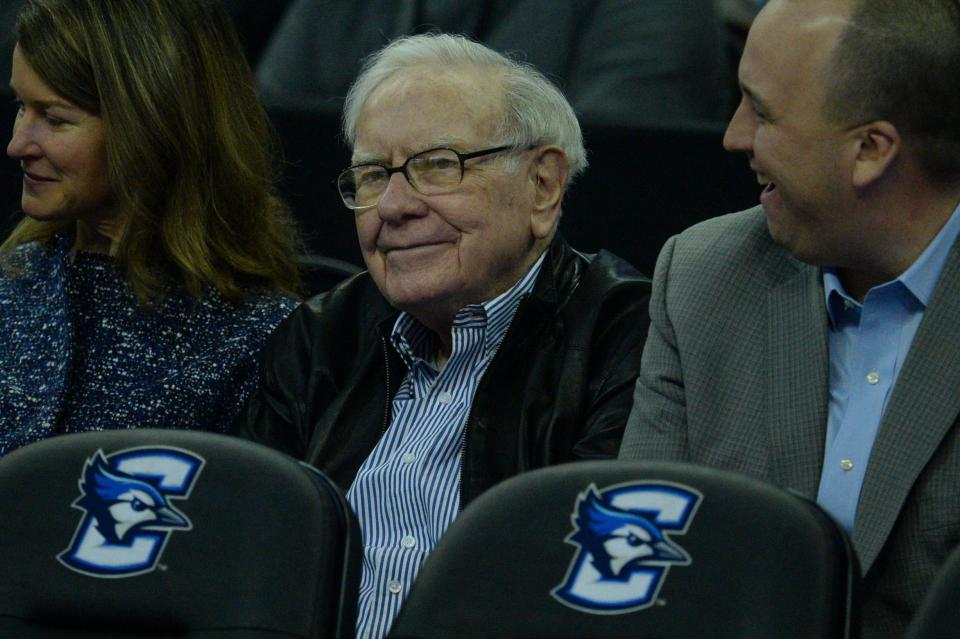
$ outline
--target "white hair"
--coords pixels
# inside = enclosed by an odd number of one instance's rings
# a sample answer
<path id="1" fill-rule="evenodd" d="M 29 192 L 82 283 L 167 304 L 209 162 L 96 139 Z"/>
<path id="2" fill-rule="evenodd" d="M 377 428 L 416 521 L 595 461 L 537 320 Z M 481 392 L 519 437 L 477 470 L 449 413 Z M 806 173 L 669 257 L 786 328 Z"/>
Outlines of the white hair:
<path id="1" fill-rule="evenodd" d="M 432 33 L 398 38 L 367 58 L 359 75 L 346 96 L 343 115 L 343 135 L 352 148 L 355 144 L 358 120 L 368 98 L 381 83 L 399 71 L 419 65 L 433 65 L 445 68 L 468 67 L 490 67 L 500 72 L 503 91 L 503 111 L 494 129 L 499 143 L 521 149 L 544 145 L 555 145 L 565 152 L 568 163 L 568 183 L 580 174 L 588 165 L 580 127 L 572 107 L 557 87 L 532 65 L 511 59 L 463 36 Z"/>

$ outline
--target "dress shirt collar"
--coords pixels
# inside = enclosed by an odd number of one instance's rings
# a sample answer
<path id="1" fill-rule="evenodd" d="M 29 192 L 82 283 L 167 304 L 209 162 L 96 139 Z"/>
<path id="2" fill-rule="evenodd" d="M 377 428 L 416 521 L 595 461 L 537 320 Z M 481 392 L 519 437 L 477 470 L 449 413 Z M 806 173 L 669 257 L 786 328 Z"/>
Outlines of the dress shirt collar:
<path id="1" fill-rule="evenodd" d="M 461 328 L 480 328 L 485 330 L 484 341 L 484 355 L 488 356 L 495 351 L 504 337 L 522 298 L 532 291 L 546 256 L 546 250 L 515 285 L 497 297 L 479 304 L 469 305 L 459 310 L 454 319 L 453 326 L 454 331 Z M 429 362 L 432 366 L 438 351 L 440 342 L 436 334 L 406 312 L 401 312 L 394 324 L 391 334 L 391 342 L 409 368 L 419 361 Z"/>
<path id="2" fill-rule="evenodd" d="M 922 253 L 904 273 L 894 280 L 878 286 L 871 290 L 892 286 L 898 283 L 924 308 L 929 304 L 948 256 L 960 233 L 960 205 L 958 205 L 947 222 Z M 827 310 L 832 328 L 836 329 L 844 320 L 845 311 L 862 306 L 846 292 L 835 268 L 823 268 L 824 291 Z"/>

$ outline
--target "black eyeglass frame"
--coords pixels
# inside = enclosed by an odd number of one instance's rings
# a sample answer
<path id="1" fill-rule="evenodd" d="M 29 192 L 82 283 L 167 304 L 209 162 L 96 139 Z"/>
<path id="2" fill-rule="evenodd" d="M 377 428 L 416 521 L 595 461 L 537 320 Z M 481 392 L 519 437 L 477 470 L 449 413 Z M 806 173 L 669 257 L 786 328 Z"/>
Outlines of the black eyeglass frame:
<path id="1" fill-rule="evenodd" d="M 350 166 L 339 173 L 334 184 L 345 206 L 351 211 L 364 210 L 371 208 L 379 204 L 380 198 L 374 204 L 352 207 L 348 204 L 340 188 L 341 177 L 347 172 L 363 166 L 374 166 L 384 169 L 387 174 L 387 182 L 391 179 L 393 174 L 401 172 L 410 186 L 419 193 L 426 195 L 438 194 L 448 192 L 444 191 L 438 193 L 424 194 L 417 187 L 407 171 L 408 164 L 416 158 L 435 151 L 449 151 L 457 156 L 460 166 L 460 179 L 457 186 L 462 182 L 466 168 L 465 162 L 471 159 L 513 149 L 514 145 L 505 145 L 467 153 L 461 153 L 448 147 L 436 147 L 419 152 L 407 158 L 402 165 L 393 167 L 376 163 L 363 163 Z"/>

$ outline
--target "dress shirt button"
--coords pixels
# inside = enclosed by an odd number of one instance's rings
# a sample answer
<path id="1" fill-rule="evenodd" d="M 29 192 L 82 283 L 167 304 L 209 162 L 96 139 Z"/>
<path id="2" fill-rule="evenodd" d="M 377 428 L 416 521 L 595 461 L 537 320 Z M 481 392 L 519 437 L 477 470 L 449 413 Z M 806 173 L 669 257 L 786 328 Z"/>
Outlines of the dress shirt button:
<path id="1" fill-rule="evenodd" d="M 848 459 L 842 459 L 840 462 L 840 466 L 842 470 L 846 472 L 851 470 L 854 468 L 854 464 L 852 460 Z"/>
<path id="2" fill-rule="evenodd" d="M 408 549 L 413 548 L 416 544 L 416 540 L 413 536 L 407 535 L 402 538 L 401 543 L 402 547 Z"/>
<path id="3" fill-rule="evenodd" d="M 416 455 L 412 453 L 404 453 L 401 458 L 401 462 L 404 464 L 413 464 L 416 460 Z"/>
<path id="4" fill-rule="evenodd" d="M 453 397 L 448 391 L 442 391 L 438 396 L 437 401 L 442 404 L 446 405 L 451 403 L 453 401 Z"/>
<path id="5" fill-rule="evenodd" d="M 866 379 L 869 384 L 873 385 L 877 384 L 880 380 L 880 375 L 876 372 L 871 372 L 867 374 Z"/>
<path id="6" fill-rule="evenodd" d="M 395 580 L 388 581 L 387 587 L 388 591 L 392 594 L 399 594 L 402 590 L 402 586 L 400 582 Z"/>

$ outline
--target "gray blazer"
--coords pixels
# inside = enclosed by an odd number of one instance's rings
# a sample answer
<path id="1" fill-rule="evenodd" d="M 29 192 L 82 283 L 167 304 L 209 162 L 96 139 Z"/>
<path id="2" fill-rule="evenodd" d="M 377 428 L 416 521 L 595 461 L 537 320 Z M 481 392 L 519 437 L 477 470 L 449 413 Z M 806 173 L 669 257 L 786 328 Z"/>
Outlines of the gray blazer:
<path id="1" fill-rule="evenodd" d="M 828 327 L 820 270 L 796 260 L 770 239 L 761 207 L 704 222 L 667 241 L 658 259 L 650 308 L 651 326 L 620 455 L 624 459 L 666 459 L 686 460 L 734 470 L 816 498 L 824 449 L 828 399 Z M 864 573 L 863 637 L 900 637 L 933 578 L 960 536 L 960 449 L 955 426 L 960 410 L 960 342 L 960 282 L 960 249 L 955 244 L 889 400 L 865 476 L 852 539 Z"/>

